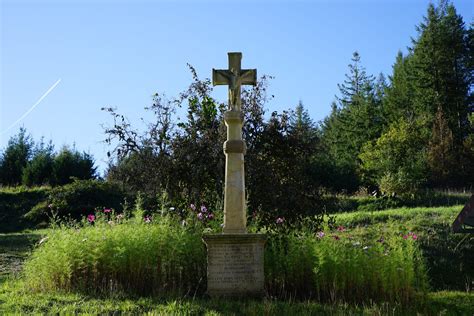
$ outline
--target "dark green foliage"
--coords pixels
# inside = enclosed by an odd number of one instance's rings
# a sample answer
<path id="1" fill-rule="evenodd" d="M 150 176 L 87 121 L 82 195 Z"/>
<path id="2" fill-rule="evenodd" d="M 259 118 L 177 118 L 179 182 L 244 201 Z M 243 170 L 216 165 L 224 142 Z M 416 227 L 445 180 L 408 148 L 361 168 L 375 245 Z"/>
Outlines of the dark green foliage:
<path id="1" fill-rule="evenodd" d="M 472 92 L 469 87 L 473 82 L 473 68 L 469 63 L 472 58 L 470 50 L 468 32 L 462 19 L 457 13 L 453 5 L 443 0 L 437 8 L 433 4 L 429 5 L 427 15 L 417 29 L 419 33 L 413 44 L 413 59 L 414 85 L 415 89 L 414 104 L 419 111 L 428 115 L 433 122 L 437 109 L 441 107 L 446 116 L 449 128 L 453 131 L 454 139 L 459 140 L 466 136 L 468 125 L 467 116 L 470 96 Z"/>
<path id="2" fill-rule="evenodd" d="M 469 36 L 473 29 L 466 28 L 461 16 L 457 14 L 454 6 L 446 1 L 441 1 L 439 6 L 429 5 L 427 15 L 417 28 L 418 36 L 414 39 L 408 55 L 404 56 L 400 53 L 393 68 L 393 75 L 384 100 L 384 112 L 389 125 L 401 120 L 421 120 L 425 122 L 418 130 L 421 134 L 430 135 L 424 141 L 418 144 L 418 148 L 428 153 L 427 185 L 438 187 L 462 187 L 471 186 L 473 177 L 465 176 L 472 174 L 473 157 L 467 158 L 464 154 L 464 144 L 473 132 L 468 120 L 469 114 L 472 110 L 472 89 L 468 88 L 473 84 L 472 41 Z"/>
<path id="3" fill-rule="evenodd" d="M 26 134 L 26 130 L 24 128 L 20 128 L 18 135 L 13 136 L 9 141 L 7 146 L 0 158 L 0 184 L 12 186 L 21 184 L 23 170 L 26 166 L 32 154 L 34 143 L 30 136 Z"/>
<path id="4" fill-rule="evenodd" d="M 22 184 L 27 186 L 40 185 L 51 184 L 52 180 L 53 167 L 54 163 L 54 148 L 51 142 L 47 145 L 45 145 L 42 140 L 34 150 L 33 157 L 27 164 L 23 170 L 22 175 Z"/>
<path id="5" fill-rule="evenodd" d="M 411 119 L 420 114 L 416 110 L 413 105 L 414 101 L 414 87 L 413 76 L 414 78 L 412 63 L 412 55 L 404 56 L 400 51 L 396 58 L 396 60 L 393 66 L 393 72 L 390 77 L 389 75 L 390 83 L 385 90 L 385 97 L 383 101 L 383 113 L 386 123 L 394 122 L 400 119 Z"/>
<path id="6" fill-rule="evenodd" d="M 5 232 L 9 232 L 20 231 L 27 228 L 32 228 L 34 223 L 24 218 L 25 213 L 29 212 L 34 206 L 46 200 L 50 189 L 42 187 L 29 189 L 24 187 L 18 187 L 14 189 L 4 189 L 0 190 L 0 233 Z"/>
<path id="7" fill-rule="evenodd" d="M 345 183 L 342 188 L 351 191 L 355 191 L 360 183 L 371 184 L 366 177 L 358 175 L 359 164 L 358 156 L 364 144 L 377 138 L 380 134 L 383 122 L 381 104 L 385 82 L 382 76 L 375 84 L 374 78 L 366 74 L 365 69 L 361 66 L 359 53 L 354 52 L 352 62 L 349 66 L 349 71 L 343 84 L 339 85 L 340 95 L 332 106 L 332 112 L 324 121 L 322 130 L 324 143 L 334 164 L 334 170 L 341 169 L 345 171 L 335 173 L 336 183 L 341 181 L 336 178 L 344 178 Z M 342 189 L 337 186 L 333 186 L 335 190 Z"/>
<path id="8" fill-rule="evenodd" d="M 433 124 L 433 128 L 428 148 L 427 159 L 430 169 L 430 181 L 434 186 L 441 187 L 444 185 L 454 187 L 459 180 L 455 178 L 462 177 L 463 176 L 456 172 L 458 169 L 453 134 L 447 123 L 448 123 L 441 107 L 439 107 Z"/>
<path id="9" fill-rule="evenodd" d="M 418 33 L 407 55 L 398 54 L 388 86 L 381 77 L 376 84 L 360 65 L 360 57 L 356 52 L 344 83 L 339 85 L 340 95 L 331 113 L 323 123 L 323 139 L 334 163 L 345 172 L 348 179 L 343 188 L 350 191 L 355 189 L 358 184 L 368 187 L 377 186 L 388 193 L 408 194 L 421 187 L 469 187 L 473 185 L 474 173 L 474 157 L 471 153 L 471 140 L 474 130 L 468 120 L 474 108 L 472 87 L 474 75 L 472 51 L 472 28 L 466 27 L 461 16 L 457 14 L 454 6 L 446 1 L 441 1 L 438 7 L 430 4 L 423 22 L 417 28 Z M 416 131 L 421 137 L 415 142 L 402 139 L 405 124 L 416 126 Z M 333 189 L 339 189 L 336 173 Z M 392 140 L 397 140 L 400 146 L 390 144 Z M 361 166 L 358 158 L 362 159 Z"/>
<path id="10" fill-rule="evenodd" d="M 94 167 L 94 158 L 89 154 L 85 153 L 81 153 L 74 148 L 64 147 L 57 155 L 51 142 L 45 144 L 42 138 L 35 148 L 32 137 L 26 134 L 26 129 L 21 128 L 19 134 L 11 138 L 7 147 L 2 154 L 0 158 L 0 185 L 7 186 L 14 186 L 22 184 L 27 186 L 42 185 L 61 185 L 72 182 L 72 178 L 83 179 L 91 179 L 96 178 L 96 167 Z"/>
<path id="11" fill-rule="evenodd" d="M 92 179 L 96 177 L 96 169 L 94 166 L 94 160 L 90 154 L 78 152 L 75 148 L 72 149 L 65 147 L 56 155 L 53 163 L 51 185 L 63 185 L 72 182 L 73 178 L 84 180 Z"/>
<path id="12" fill-rule="evenodd" d="M 220 104 L 209 95 L 212 90 L 209 79 L 200 80 L 191 66 L 193 81 L 189 88 L 174 99 L 168 100 L 156 94 L 151 108 L 157 123 L 149 125 L 145 133 L 139 135 L 133 130 L 125 117 L 116 113 L 114 109 L 105 109 L 113 116 L 114 125 L 106 130 L 109 144 L 117 144 L 111 154 L 112 161 L 107 178 L 121 182 L 132 192 L 143 191 L 148 198 L 155 199 L 155 207 L 159 207 L 159 200 L 164 194 L 174 207 L 186 208 L 191 203 L 222 207 L 224 178 L 225 156 L 222 149 L 222 145 L 226 138 L 226 129 L 223 118 L 226 105 Z M 268 77 L 263 76 L 254 88 L 244 90 L 242 94 L 242 108 L 245 119 L 243 134 L 247 147 L 245 166 L 249 213 L 261 212 L 262 218 L 273 222 L 277 216 L 285 215 L 289 219 L 305 213 L 318 212 L 315 204 L 319 199 L 319 174 L 323 174 L 326 169 L 323 163 L 313 155 L 319 151 L 320 145 L 318 131 L 301 102 L 294 112 L 273 113 L 268 123 L 263 118 Z M 188 110 L 186 119 L 173 125 L 170 120 L 175 108 L 186 106 Z"/>
<path id="13" fill-rule="evenodd" d="M 401 120 L 398 122 L 394 122 L 380 138 L 375 142 L 368 142 L 363 148 L 359 156 L 362 162 L 362 168 L 366 174 L 370 174 L 378 185 L 382 192 L 389 195 L 398 194 L 396 195 L 413 194 L 424 185 L 427 179 L 427 170 L 426 153 L 422 145 L 426 143 L 428 135 L 423 133 L 424 129 L 424 122 L 417 120 Z"/>
<path id="14" fill-rule="evenodd" d="M 452 222 L 447 222 L 434 224 L 430 222 L 421 222 L 419 227 L 416 228 L 423 233 L 424 237 L 421 241 L 420 245 L 424 255 L 427 259 L 426 262 L 432 288 L 436 290 L 448 290 L 469 291 L 473 291 L 474 268 L 471 262 L 474 262 L 474 236 L 467 234 L 453 234 L 451 226 Z"/>
<path id="15" fill-rule="evenodd" d="M 121 212 L 125 197 L 127 197 L 121 187 L 114 183 L 95 180 L 76 180 L 69 184 L 51 189 L 47 198 L 31 209 L 25 216 L 27 218 L 35 223 L 53 216 L 58 216 L 61 218 L 71 217 L 73 219 L 78 219 L 85 215 L 93 213 L 97 207 L 99 209 L 110 208 Z"/>
<path id="16" fill-rule="evenodd" d="M 252 163 L 253 170 L 247 172 L 248 178 L 248 207 L 252 212 L 262 210 L 261 216 L 267 223 L 282 215 L 288 220 L 296 219 L 299 215 L 317 213 L 316 205 L 320 199 L 318 175 L 321 171 L 320 167 L 312 157 L 314 153 L 318 151 L 320 147 L 318 132 L 300 101 L 295 111 L 285 112 L 280 115 L 274 112 L 255 143 L 253 150 L 257 153 Z"/>
<path id="17" fill-rule="evenodd" d="M 118 144 L 110 154 L 113 159 L 106 178 L 119 181 L 135 192 L 140 191 L 151 197 L 158 197 L 164 194 L 177 206 L 182 206 L 186 204 L 204 202 L 208 204 L 214 204 L 221 198 L 223 187 L 224 155 L 222 151 L 222 144 L 225 139 L 225 132 L 223 118 L 224 105 L 216 102 L 210 95 L 211 88 L 209 79 L 201 81 L 198 77 L 193 67 L 189 66 L 194 80 L 189 88 L 174 99 L 168 100 L 159 94 L 155 94 L 152 106 L 146 109 L 153 112 L 155 122 L 149 124 L 145 133 L 138 135 L 131 127 L 126 118 L 116 113 L 114 109 L 106 109 L 114 117 L 114 125 L 106 130 L 109 144 L 114 140 L 118 140 Z M 188 111 L 186 120 L 173 124 L 171 118 L 177 107 L 187 107 Z"/>

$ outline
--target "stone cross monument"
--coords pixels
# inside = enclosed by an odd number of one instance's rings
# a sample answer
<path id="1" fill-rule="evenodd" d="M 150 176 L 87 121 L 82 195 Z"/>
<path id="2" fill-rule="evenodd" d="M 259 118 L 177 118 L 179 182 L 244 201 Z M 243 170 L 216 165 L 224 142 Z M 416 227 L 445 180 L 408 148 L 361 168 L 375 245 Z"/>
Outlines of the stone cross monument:
<path id="1" fill-rule="evenodd" d="M 241 85 L 256 85 L 256 69 L 242 70 L 241 65 L 242 53 L 228 53 L 229 63 L 229 69 L 223 70 L 219 70 L 213 69 L 212 80 L 214 85 L 229 85 L 229 111 L 226 112 L 224 118 L 227 128 L 227 140 L 224 144 L 223 148 L 226 156 L 225 179 L 224 218 L 224 222 L 223 233 L 246 233 L 246 217 L 244 167 L 244 156 L 246 148 L 245 143 L 242 138 L 242 125 L 243 123 L 241 109 Z"/>
<path id="2" fill-rule="evenodd" d="M 262 296 L 264 292 L 263 254 L 264 250 L 265 236 L 261 234 L 248 234 L 246 227 L 245 179 L 244 174 L 244 158 L 246 147 L 242 137 L 243 116 L 241 112 L 241 85 L 256 85 L 256 69 L 241 69 L 242 53 L 228 53 L 229 63 L 229 69 L 221 70 L 213 69 L 213 85 L 229 85 L 229 108 L 223 116 L 227 127 L 227 140 L 224 144 L 223 148 L 226 156 L 224 204 L 224 225 L 222 234 L 207 234 L 202 237 L 206 244 L 208 261 L 207 286 L 208 294 L 212 296 Z"/>

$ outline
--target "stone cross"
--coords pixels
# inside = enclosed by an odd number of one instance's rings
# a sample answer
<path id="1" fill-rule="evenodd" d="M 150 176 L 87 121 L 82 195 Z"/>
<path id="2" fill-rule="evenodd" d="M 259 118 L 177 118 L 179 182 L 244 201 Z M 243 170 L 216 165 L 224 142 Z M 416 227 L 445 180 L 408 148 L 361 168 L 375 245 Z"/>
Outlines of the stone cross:
<path id="1" fill-rule="evenodd" d="M 256 69 L 241 69 L 241 62 L 242 54 L 239 52 L 228 52 L 229 69 L 213 69 L 213 85 L 229 85 L 229 106 L 230 110 L 239 111 L 241 110 L 241 85 L 256 85 L 256 78 L 257 74 Z"/>
<path id="2" fill-rule="evenodd" d="M 266 239 L 266 235 L 246 233 L 246 212 L 244 166 L 245 143 L 242 138 L 242 132 L 243 116 L 241 112 L 241 85 L 256 85 L 256 70 L 241 70 L 241 63 L 242 53 L 228 53 L 229 63 L 229 70 L 213 70 L 213 85 L 229 85 L 229 109 L 224 113 L 224 118 L 227 129 L 227 139 L 224 143 L 223 149 L 226 156 L 225 178 L 224 221 L 223 233 L 202 235 L 207 248 L 207 293 L 212 297 L 261 297 L 265 294 L 264 285 L 264 246 Z"/>
<path id="3" fill-rule="evenodd" d="M 224 118 L 227 128 L 227 139 L 223 147 L 226 158 L 225 181 L 224 212 L 224 222 L 223 233 L 246 233 L 246 215 L 244 165 L 244 156 L 246 149 L 245 143 L 242 138 L 242 127 L 243 121 L 241 111 L 241 85 L 255 85 L 257 73 L 255 69 L 241 69 L 241 62 L 242 54 L 239 52 L 228 52 L 229 69 L 219 70 L 213 69 L 212 78 L 213 85 L 229 85 L 229 110 L 225 113 Z"/>

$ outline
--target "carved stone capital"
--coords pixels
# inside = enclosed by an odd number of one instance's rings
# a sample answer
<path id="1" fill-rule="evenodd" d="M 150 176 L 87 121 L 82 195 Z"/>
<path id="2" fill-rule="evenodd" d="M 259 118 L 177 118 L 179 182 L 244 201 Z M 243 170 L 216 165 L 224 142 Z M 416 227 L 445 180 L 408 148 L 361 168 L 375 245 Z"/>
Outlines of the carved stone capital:
<path id="1" fill-rule="evenodd" d="M 246 152 L 246 145 L 244 141 L 242 140 L 226 140 L 223 145 L 223 149 L 225 154 L 232 153 L 241 153 L 245 154 Z"/>

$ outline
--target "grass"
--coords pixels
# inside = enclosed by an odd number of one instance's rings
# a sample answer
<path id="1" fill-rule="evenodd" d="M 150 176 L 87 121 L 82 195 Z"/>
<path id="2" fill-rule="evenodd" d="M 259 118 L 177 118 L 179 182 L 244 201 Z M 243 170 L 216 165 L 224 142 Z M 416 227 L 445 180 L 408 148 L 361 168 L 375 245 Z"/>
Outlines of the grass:
<path id="1" fill-rule="evenodd" d="M 9 276 L 3 275 L 3 285 L 0 280 L 0 314 L 23 313 L 63 313 L 113 314 L 117 313 L 134 314 L 144 313 L 156 315 L 416 315 L 474 315 L 474 293 L 462 291 L 435 291 L 410 304 L 390 303 L 377 303 L 367 302 L 363 305 L 334 302 L 330 304 L 322 304 L 314 301 L 276 300 L 269 297 L 262 301 L 247 301 L 213 300 L 204 298 L 180 297 L 172 299 L 163 299 L 131 295 L 101 296 L 96 294 L 59 291 L 31 292 L 24 280 L 13 277 L 9 268 Z M 438 253 L 438 259 L 447 259 L 446 269 L 437 271 L 437 275 L 450 274 L 450 270 L 456 270 L 456 265 L 449 261 L 449 255 L 460 253 L 460 249 L 466 252 L 473 247 L 472 239 L 467 239 L 459 245 L 458 240 L 466 236 L 445 233 L 455 216 L 463 206 L 459 205 L 454 207 L 420 208 L 410 209 L 406 208 L 369 212 L 341 213 L 337 215 L 337 223 L 350 227 L 355 234 L 370 234 L 370 227 L 381 230 L 387 225 L 406 226 L 419 234 L 421 247 L 436 246 Z M 0 234 L 0 253 L 18 255 L 17 265 L 29 254 L 32 246 L 46 231 L 21 234 Z M 458 256 L 456 260 L 460 259 L 465 266 L 474 261 L 468 261 L 469 257 L 462 258 Z M 464 270 L 464 276 L 474 276 L 469 270 Z M 433 231 L 426 229 L 434 227 Z M 448 250 L 448 257 L 444 256 Z M 438 243 L 443 240 L 447 243 Z"/>
<path id="2" fill-rule="evenodd" d="M 96 219 L 94 225 L 87 223 L 80 227 L 66 226 L 53 229 L 48 232 L 47 238 L 33 253 L 26 263 L 24 269 L 24 276 L 30 290 L 39 292 L 60 290 L 85 292 L 99 294 L 114 294 L 123 292 L 128 294 L 161 296 L 166 295 L 191 295 L 203 289 L 206 270 L 206 258 L 205 247 L 201 239 L 202 231 L 189 227 L 183 228 L 178 222 L 166 217 L 152 223 L 146 223 L 140 217 L 127 220 L 123 219 L 111 220 L 106 219 L 100 220 Z M 115 217 L 110 213 L 107 217 Z"/>
<path id="3" fill-rule="evenodd" d="M 407 228 L 418 234 L 420 247 L 424 256 L 432 289 L 436 291 L 449 290 L 461 291 L 472 290 L 474 285 L 474 234 L 454 234 L 451 229 L 452 223 L 464 205 L 455 205 L 457 206 L 425 208 L 401 208 L 369 212 L 370 211 L 361 211 L 349 213 L 341 213 L 336 215 L 336 221 L 338 225 L 345 225 L 351 227 L 377 227 L 382 231 L 387 224 L 400 225 L 400 231 Z"/>
<path id="4" fill-rule="evenodd" d="M 343 225 L 351 226 L 370 225 L 377 223 L 385 223 L 391 220 L 400 222 L 418 225 L 426 224 L 439 223 L 450 225 L 459 212 L 460 212 L 464 205 L 459 204 L 457 205 L 449 206 L 427 207 L 417 207 L 413 208 L 405 207 L 384 210 L 370 211 L 360 211 L 340 213 L 336 214 L 337 223 Z"/>
<path id="5" fill-rule="evenodd" d="M 30 255 L 34 244 L 41 238 L 41 234 L 38 232 L 33 233 L 22 233 L 0 234 L 0 284 L 10 275 L 18 275 L 21 270 L 23 261 Z"/>
<path id="6" fill-rule="evenodd" d="M 381 304 L 351 305 L 342 303 L 328 304 L 321 304 L 311 301 L 284 301 L 265 299 L 261 301 L 249 300 L 222 300 L 201 298 L 197 299 L 176 299 L 166 300 L 149 298 L 127 297 L 106 298 L 96 297 L 84 294 L 70 293 L 29 293 L 19 281 L 7 282 L 0 287 L 0 314 L 122 314 L 175 315 L 417 315 L 471 315 L 474 311 L 474 294 L 462 292 L 441 292 L 429 294 L 423 304 L 406 307 L 399 304 Z"/>
<path id="7" fill-rule="evenodd" d="M 384 230 L 355 228 L 349 230 L 342 227 L 337 230 L 327 230 L 315 233 L 303 231 L 283 230 L 269 235 L 265 252 L 267 291 L 272 295 L 284 298 L 312 298 L 319 301 L 330 302 L 340 301 L 358 303 L 374 301 L 379 302 L 400 302 L 409 303 L 414 299 L 416 293 L 423 293 L 427 287 L 425 271 L 422 258 L 418 248 L 416 237 L 410 236 L 405 239 L 399 234 L 397 229 L 387 226 Z"/>
<path id="8" fill-rule="evenodd" d="M 40 292 L 51 291 L 64 291 L 93 293 L 101 295 L 113 295 L 122 294 L 160 297 L 203 297 L 206 281 L 206 252 L 201 238 L 204 228 L 196 219 L 195 215 L 189 218 L 184 226 L 177 218 L 170 216 L 156 216 L 151 223 L 144 222 L 142 214 L 131 219 L 116 218 L 113 214 L 100 211 L 92 224 L 85 221 L 80 225 L 62 226 L 49 231 L 47 238 L 33 253 L 24 266 L 25 285 L 32 291 Z M 404 239 L 398 232 L 398 227 L 385 227 L 382 238 L 378 229 L 327 230 L 324 236 L 317 236 L 311 230 L 298 230 L 281 225 L 268 227 L 266 231 L 268 238 L 265 254 L 266 287 L 269 296 L 281 298 L 311 298 L 323 302 L 411 302 L 417 293 L 423 293 L 427 287 L 426 274 L 417 243 L 414 237 Z"/>
<path id="9" fill-rule="evenodd" d="M 364 195 L 358 196 L 336 195 L 324 195 L 322 199 L 323 205 L 329 213 L 351 212 L 358 211 L 373 211 L 406 207 L 414 208 L 417 207 L 423 207 L 428 208 L 444 206 L 453 206 L 466 203 L 472 194 L 470 191 L 438 191 L 428 189 L 418 193 L 415 197 L 376 197 Z"/>

